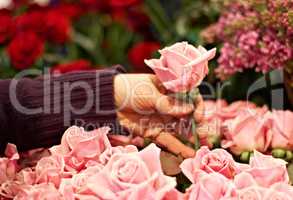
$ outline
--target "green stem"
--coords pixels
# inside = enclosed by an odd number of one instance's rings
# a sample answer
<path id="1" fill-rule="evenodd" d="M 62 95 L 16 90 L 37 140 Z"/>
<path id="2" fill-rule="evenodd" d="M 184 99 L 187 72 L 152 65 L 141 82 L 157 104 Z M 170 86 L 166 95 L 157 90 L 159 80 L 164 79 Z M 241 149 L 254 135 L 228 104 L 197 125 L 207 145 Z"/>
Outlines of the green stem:
<path id="1" fill-rule="evenodd" d="M 196 123 L 192 115 L 191 119 L 192 125 L 192 132 L 194 139 L 194 149 L 197 150 L 200 148 L 200 144 L 198 135 L 196 131 Z"/>
<path id="2" fill-rule="evenodd" d="M 158 0 L 146 0 L 145 2 L 146 10 L 152 22 L 155 26 L 157 30 L 161 36 L 163 41 L 167 44 L 170 39 L 172 34 L 169 32 L 173 32 L 173 30 L 170 30 L 173 26 L 169 23 L 170 21 L 166 15 L 164 10 L 160 4 Z"/>

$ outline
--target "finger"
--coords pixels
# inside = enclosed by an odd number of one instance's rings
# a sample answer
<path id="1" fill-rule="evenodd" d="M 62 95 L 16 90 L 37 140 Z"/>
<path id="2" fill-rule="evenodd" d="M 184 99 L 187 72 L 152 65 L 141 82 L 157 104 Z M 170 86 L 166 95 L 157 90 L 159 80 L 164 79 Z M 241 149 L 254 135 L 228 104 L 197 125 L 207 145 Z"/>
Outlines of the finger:
<path id="1" fill-rule="evenodd" d="M 182 101 L 176 100 L 175 98 L 166 96 L 167 95 L 159 94 L 157 99 L 154 102 L 156 110 L 160 113 L 163 114 L 172 115 L 170 116 L 178 117 L 183 116 L 189 114 L 193 111 L 194 107 L 194 105 L 189 103 L 186 103 Z"/>
<path id="2" fill-rule="evenodd" d="M 204 103 L 203 99 L 201 95 L 199 95 L 196 100 L 195 105 L 196 103 L 194 112 L 193 114 L 194 118 L 197 123 L 201 123 L 204 119 L 204 111 L 205 113 Z"/>
<path id="3" fill-rule="evenodd" d="M 194 149 L 185 145 L 179 140 L 170 133 L 168 132 L 161 132 L 155 139 L 155 143 L 165 148 L 169 151 L 177 155 L 181 155 L 184 158 L 189 158 L 194 157 L 195 153 Z"/>
<path id="4" fill-rule="evenodd" d="M 143 117 L 137 114 L 133 113 L 124 113 L 118 112 L 118 116 L 119 122 L 122 127 L 127 129 L 131 134 L 136 135 L 143 136 L 144 133 L 147 127 L 149 120 L 147 117 Z"/>
<path id="5" fill-rule="evenodd" d="M 150 78 L 155 87 L 157 88 L 160 93 L 165 94 L 167 93 L 167 90 L 159 79 L 154 75 L 150 75 Z"/>

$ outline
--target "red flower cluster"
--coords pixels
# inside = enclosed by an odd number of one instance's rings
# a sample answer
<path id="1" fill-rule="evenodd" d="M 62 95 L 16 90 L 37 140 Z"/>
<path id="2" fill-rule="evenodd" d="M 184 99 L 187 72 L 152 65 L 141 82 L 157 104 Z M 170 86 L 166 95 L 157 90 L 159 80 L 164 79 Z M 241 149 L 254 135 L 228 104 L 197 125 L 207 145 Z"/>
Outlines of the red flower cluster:
<path id="1" fill-rule="evenodd" d="M 11 37 L 11 36 L 13 32 L 13 22 L 12 17 L 8 14 L 0 14 L 0 44 L 4 42 Z"/>
<path id="2" fill-rule="evenodd" d="M 66 12 L 63 13 L 62 8 L 57 7 L 30 7 L 27 12 L 15 17 L 13 15 L 13 9 L 10 14 L 6 12 L 0 15 L 0 43 L 9 42 L 7 50 L 11 62 L 15 69 L 22 70 L 31 67 L 43 53 L 44 47 L 44 43 L 47 41 L 57 44 L 65 44 L 70 38 L 71 23 L 70 19 L 76 16 L 76 12 L 65 8 L 69 8 L 62 4 L 62 5 Z"/>
<path id="3" fill-rule="evenodd" d="M 21 70 L 28 68 L 39 58 L 42 53 L 44 48 L 44 44 L 42 40 L 38 37 L 36 33 L 28 31 L 27 32 L 23 32 L 18 34 L 10 43 L 8 47 L 8 53 L 11 59 L 11 61 L 13 65 L 16 69 Z"/>

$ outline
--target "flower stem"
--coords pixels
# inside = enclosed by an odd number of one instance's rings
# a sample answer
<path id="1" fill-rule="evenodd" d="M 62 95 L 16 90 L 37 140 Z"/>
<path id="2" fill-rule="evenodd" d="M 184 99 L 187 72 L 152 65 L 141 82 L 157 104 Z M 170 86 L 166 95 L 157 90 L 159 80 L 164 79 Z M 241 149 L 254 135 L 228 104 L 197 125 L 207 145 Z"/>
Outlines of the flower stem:
<path id="1" fill-rule="evenodd" d="M 196 131 L 196 123 L 194 119 L 192 118 L 194 117 L 191 117 L 192 129 L 192 133 L 194 137 L 194 149 L 197 150 L 200 148 L 200 144 L 198 135 Z"/>

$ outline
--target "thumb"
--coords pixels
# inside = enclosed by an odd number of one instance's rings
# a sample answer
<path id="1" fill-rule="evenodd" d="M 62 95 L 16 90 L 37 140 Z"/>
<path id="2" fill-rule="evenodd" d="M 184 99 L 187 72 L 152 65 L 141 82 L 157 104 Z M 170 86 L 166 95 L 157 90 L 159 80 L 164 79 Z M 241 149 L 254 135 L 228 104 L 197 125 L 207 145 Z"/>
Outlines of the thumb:
<path id="1" fill-rule="evenodd" d="M 154 103 L 155 103 L 155 107 L 158 112 L 162 114 L 165 114 L 177 117 L 183 116 L 189 114 L 193 111 L 194 107 L 194 105 L 190 103 L 188 103 L 178 100 L 173 97 L 169 97 L 169 96 L 158 93 L 157 97 Z"/>

